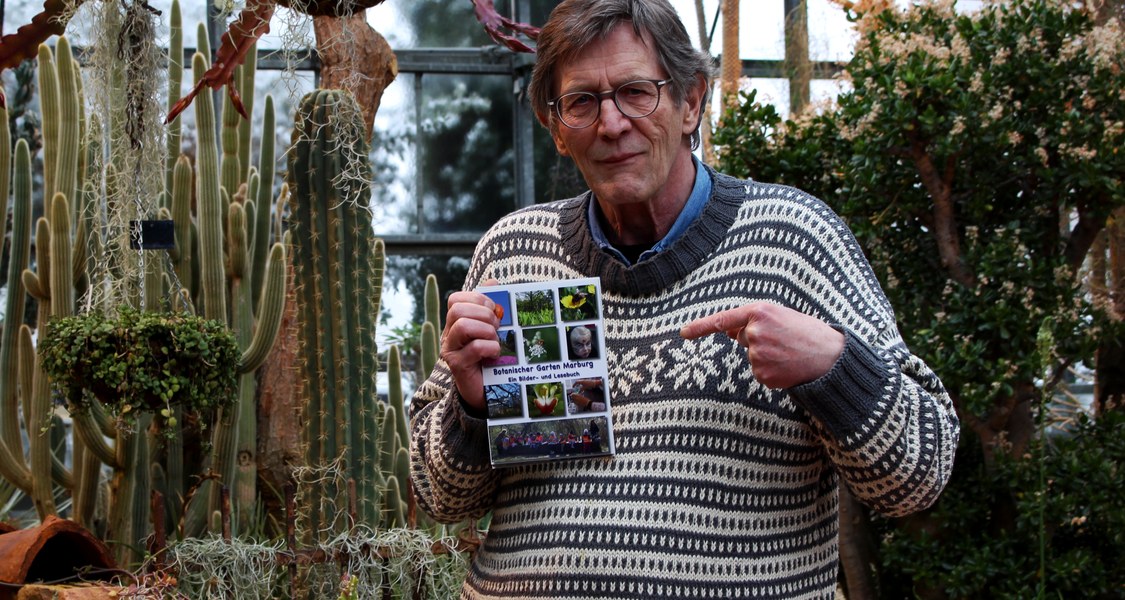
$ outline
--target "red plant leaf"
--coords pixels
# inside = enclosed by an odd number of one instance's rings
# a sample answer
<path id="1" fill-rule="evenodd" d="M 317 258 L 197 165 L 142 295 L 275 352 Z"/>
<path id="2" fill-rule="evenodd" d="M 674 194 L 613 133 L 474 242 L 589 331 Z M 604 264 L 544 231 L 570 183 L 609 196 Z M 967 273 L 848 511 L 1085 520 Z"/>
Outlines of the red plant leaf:
<path id="1" fill-rule="evenodd" d="M 472 0 L 474 7 L 474 14 L 491 38 L 498 43 L 516 52 L 535 53 L 534 49 L 530 47 L 514 36 L 504 33 L 501 29 L 508 29 L 525 35 L 532 39 L 537 39 L 540 29 L 528 24 L 516 22 L 498 13 L 492 0 Z"/>
<path id="2" fill-rule="evenodd" d="M 233 105 L 242 117 L 249 119 L 237 90 L 232 84 L 234 71 L 245 59 L 246 54 L 254 45 L 260 37 L 269 31 L 269 23 L 276 7 L 275 0 L 259 0 L 248 4 L 222 36 L 221 43 L 213 64 L 187 94 L 175 103 L 166 117 L 165 123 L 171 122 L 184 110 L 188 107 L 196 96 L 205 86 L 215 90 L 226 84 Z"/>
<path id="3" fill-rule="evenodd" d="M 18 28 L 15 33 L 0 37 L 0 71 L 17 66 L 23 60 L 37 56 L 39 44 L 43 42 L 53 35 L 62 35 L 66 24 L 62 19 L 66 5 L 65 0 L 45 0 L 42 11 L 31 19 L 29 23 Z M 82 0 L 76 0 L 74 4 L 81 4 Z"/>

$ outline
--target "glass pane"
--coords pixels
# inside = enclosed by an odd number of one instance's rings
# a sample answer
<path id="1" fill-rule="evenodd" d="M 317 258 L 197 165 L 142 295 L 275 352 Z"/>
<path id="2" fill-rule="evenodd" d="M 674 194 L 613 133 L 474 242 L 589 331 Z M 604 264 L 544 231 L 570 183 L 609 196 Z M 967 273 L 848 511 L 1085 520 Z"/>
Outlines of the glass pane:
<path id="1" fill-rule="evenodd" d="M 506 76 L 474 76 L 428 75 L 423 78 L 421 134 L 422 154 L 420 185 L 423 208 L 421 223 L 422 233 L 470 233 L 483 231 L 497 219 L 515 208 L 513 129 L 511 79 Z"/>
<path id="2" fill-rule="evenodd" d="M 742 59 L 783 60 L 785 55 L 784 44 L 784 0 L 773 0 L 766 2 L 739 2 L 739 49 Z M 716 28 L 711 48 L 712 54 L 719 55 L 722 51 L 722 16 Z"/>
<path id="3" fill-rule="evenodd" d="M 443 320 L 445 316 L 445 299 L 451 293 L 462 289 L 470 257 L 453 255 L 432 255 L 428 256 L 388 256 L 386 260 L 384 291 L 381 302 L 381 317 L 377 332 L 377 338 L 380 348 L 419 333 L 424 317 L 423 299 L 426 275 L 432 274 L 437 278 L 441 306 L 440 315 Z"/>
<path id="4" fill-rule="evenodd" d="M 740 83 L 740 90 L 747 91 L 753 89 L 757 90 L 756 101 L 760 104 L 772 104 L 782 116 L 787 115 L 789 108 L 789 83 L 787 79 L 767 78 L 744 78 Z"/>
<path id="5" fill-rule="evenodd" d="M 850 84 L 840 80 L 830 79 L 815 79 L 810 82 L 810 95 L 812 103 L 816 104 L 826 100 L 834 101 L 841 94 L 851 89 Z"/>
<path id="6" fill-rule="evenodd" d="M 414 74 L 401 72 L 385 91 L 375 118 L 371 148 L 373 183 L 371 208 L 373 214 L 374 228 L 377 235 L 402 235 L 418 232 L 415 193 L 416 179 L 415 109 Z"/>
<path id="7" fill-rule="evenodd" d="M 848 22 L 845 12 L 839 5 L 827 0 L 809 0 L 808 9 L 809 58 L 814 61 L 832 61 L 845 62 L 850 60 L 857 37 L 853 23 Z"/>
<path id="8" fill-rule="evenodd" d="M 536 123 L 533 135 L 535 150 L 535 202 L 546 202 L 570 198 L 582 193 L 588 189 L 579 171 L 570 158 L 562 156 L 558 153 L 549 131 Z"/>

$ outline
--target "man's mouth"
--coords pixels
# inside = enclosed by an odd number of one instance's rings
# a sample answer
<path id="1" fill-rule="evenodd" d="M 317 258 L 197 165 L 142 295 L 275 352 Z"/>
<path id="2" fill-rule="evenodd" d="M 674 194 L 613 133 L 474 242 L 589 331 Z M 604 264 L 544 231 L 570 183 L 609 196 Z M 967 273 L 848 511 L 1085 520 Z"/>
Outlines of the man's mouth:
<path id="1" fill-rule="evenodd" d="M 608 165 L 614 165 L 623 163 L 637 156 L 637 153 L 619 153 L 617 154 L 611 155 L 597 161 Z"/>

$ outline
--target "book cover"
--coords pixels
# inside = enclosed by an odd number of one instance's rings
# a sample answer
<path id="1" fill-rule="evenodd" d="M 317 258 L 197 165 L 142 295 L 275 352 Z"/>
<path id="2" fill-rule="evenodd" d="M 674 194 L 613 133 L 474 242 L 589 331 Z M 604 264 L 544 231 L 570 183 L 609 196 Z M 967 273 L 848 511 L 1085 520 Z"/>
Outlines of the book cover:
<path id="1" fill-rule="evenodd" d="M 491 460 L 494 468 L 541 461 L 605 456 L 615 454 L 610 406 L 610 382 L 607 376 L 600 279 L 596 278 L 575 279 L 477 288 L 495 303 L 500 326 L 497 332 L 501 347 L 501 356 L 482 365 L 485 397 L 487 402 Z"/>

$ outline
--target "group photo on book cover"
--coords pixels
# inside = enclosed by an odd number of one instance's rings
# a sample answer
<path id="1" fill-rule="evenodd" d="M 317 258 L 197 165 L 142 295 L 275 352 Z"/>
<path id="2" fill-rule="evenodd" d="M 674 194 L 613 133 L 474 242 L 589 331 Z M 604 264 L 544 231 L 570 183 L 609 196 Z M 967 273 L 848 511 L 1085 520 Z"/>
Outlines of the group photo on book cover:
<path id="1" fill-rule="evenodd" d="M 587 278 L 478 288 L 495 303 L 500 323 L 497 333 L 501 348 L 500 356 L 483 364 L 482 371 L 488 414 L 488 426 L 492 464 L 497 467 L 537 461 L 610 455 L 614 453 L 608 382 L 602 323 L 600 279 Z"/>

